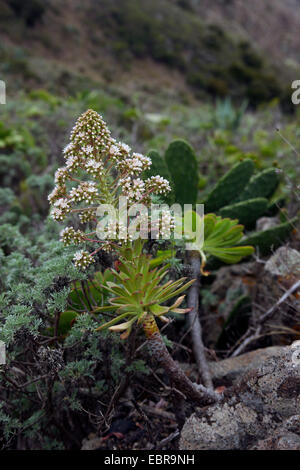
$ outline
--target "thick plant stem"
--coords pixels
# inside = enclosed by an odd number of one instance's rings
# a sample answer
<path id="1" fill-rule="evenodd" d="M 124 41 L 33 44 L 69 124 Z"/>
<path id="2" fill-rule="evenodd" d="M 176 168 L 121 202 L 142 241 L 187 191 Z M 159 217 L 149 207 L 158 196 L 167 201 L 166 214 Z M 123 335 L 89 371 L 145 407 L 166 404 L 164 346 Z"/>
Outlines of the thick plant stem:
<path id="1" fill-rule="evenodd" d="M 143 327 L 145 333 L 148 340 L 148 345 L 151 352 L 156 361 L 162 366 L 168 375 L 171 382 L 174 387 L 185 395 L 187 399 L 188 399 L 200 406 L 206 406 L 214 403 L 217 401 L 221 400 L 222 397 L 211 390 L 201 385 L 193 384 L 170 355 L 164 343 L 158 328 L 154 317 L 149 313 L 144 320 Z"/>
<path id="2" fill-rule="evenodd" d="M 187 251 L 187 258 L 192 270 L 192 277 L 196 279 L 193 285 L 189 289 L 187 296 L 188 307 L 192 310 L 188 314 L 188 321 L 191 332 L 193 347 L 196 362 L 204 385 L 209 389 L 213 389 L 212 379 L 205 354 L 205 350 L 202 338 L 202 329 L 199 317 L 199 301 L 200 279 L 199 281 L 201 263 L 199 251 Z"/>

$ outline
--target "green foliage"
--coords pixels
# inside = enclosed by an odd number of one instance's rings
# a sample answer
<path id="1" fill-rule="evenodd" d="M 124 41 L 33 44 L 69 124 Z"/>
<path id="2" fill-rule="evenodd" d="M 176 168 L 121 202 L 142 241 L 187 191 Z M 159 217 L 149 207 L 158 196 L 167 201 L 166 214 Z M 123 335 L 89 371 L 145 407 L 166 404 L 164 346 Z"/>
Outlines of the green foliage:
<path id="1" fill-rule="evenodd" d="M 47 2 L 40 0 L 26 0 L 26 2 L 19 0 L 9 0 L 9 4 L 17 16 L 21 18 L 25 21 L 28 26 L 33 27 L 37 22 L 41 20 L 44 14 L 47 7 Z"/>
<path id="2" fill-rule="evenodd" d="M 36 100 L 43 101 L 51 106 L 52 110 L 53 109 L 60 103 L 60 99 L 57 97 L 53 95 L 46 90 L 42 89 L 35 89 L 37 90 L 33 90 L 29 93 L 29 97 L 33 100 Z"/>
<path id="3" fill-rule="evenodd" d="M 240 201 L 244 201 L 255 198 L 271 198 L 278 186 L 280 181 L 277 171 L 273 168 L 269 168 L 253 176 L 252 177 L 249 182 L 239 196 L 237 200 Z"/>
<path id="4" fill-rule="evenodd" d="M 204 201 L 205 206 L 205 210 L 207 213 L 216 211 L 235 200 L 243 190 L 252 175 L 254 171 L 254 164 L 252 160 L 247 159 L 237 164 L 217 182 L 217 184 Z"/>
<path id="5" fill-rule="evenodd" d="M 249 199 L 238 202 L 234 204 L 228 205 L 220 209 L 218 212 L 222 217 L 226 217 L 236 219 L 248 229 L 255 225 L 256 220 L 260 217 L 267 211 L 268 207 L 268 200 L 264 198 L 260 197 L 260 198 Z"/>
<path id="6" fill-rule="evenodd" d="M 230 130 L 233 131 L 237 129 L 240 125 L 245 112 L 247 107 L 247 102 L 245 101 L 237 108 L 233 106 L 231 99 L 228 97 L 223 100 L 217 100 L 214 119 L 213 123 L 217 128 Z"/>
<path id="7" fill-rule="evenodd" d="M 27 447 L 58 448 L 78 448 L 87 430 L 95 430 L 95 425 L 87 413 L 82 413 L 83 408 L 93 414 L 105 414 L 111 397 L 125 374 L 134 375 L 137 379 L 148 372 L 141 356 L 131 357 L 125 353 L 124 346 L 115 336 L 107 338 L 107 334 L 94 331 L 104 320 L 101 314 L 94 315 L 89 312 L 89 303 L 95 301 L 95 282 L 99 293 L 96 304 L 108 294 L 102 290 L 101 283 L 112 278 L 108 273 L 99 271 L 88 280 L 86 275 L 78 272 L 72 265 L 73 249 L 64 247 L 60 242 L 54 240 L 58 238 L 57 227 L 52 223 L 45 223 L 43 230 L 30 232 L 25 236 L 20 233 L 17 227 L 7 224 L 1 226 L 0 241 L 0 281 L 1 285 L 0 306 L 0 339 L 6 342 L 7 366 L 0 366 L 1 380 L 7 399 L 0 404 L 0 432 L 1 446 L 13 447 L 16 436 L 21 432 Z M 70 430 L 61 428 L 60 423 L 68 416 L 76 422 L 79 413 L 85 429 L 73 434 L 79 437 L 79 442 L 72 440 Z M 74 289 L 83 293 L 83 304 L 74 295 Z M 77 310 L 69 310 L 76 304 Z M 59 318 L 57 331 L 55 325 Z"/>
<path id="8" fill-rule="evenodd" d="M 298 218 L 295 218 L 291 220 L 278 225 L 272 228 L 262 231 L 256 233 L 250 234 L 242 241 L 241 245 L 246 245 L 250 244 L 254 246 L 258 250 L 261 255 L 266 255 L 270 253 L 284 243 L 285 241 L 291 233 Z"/>
<path id="9" fill-rule="evenodd" d="M 133 246 L 125 246 L 121 251 L 119 267 L 118 271 L 112 269 L 111 271 L 115 278 L 115 282 L 106 282 L 102 287 L 114 296 L 108 300 L 110 305 L 96 308 L 94 312 L 102 312 L 111 311 L 117 314 L 113 319 L 98 328 L 100 330 L 108 328 L 110 331 L 123 332 L 121 336 L 122 340 L 128 337 L 135 322 L 139 324 L 143 322 L 144 318 L 149 314 L 162 318 L 170 312 L 181 313 L 185 313 L 189 310 L 178 308 L 185 296 L 179 297 L 172 306 L 161 305 L 170 299 L 177 296 L 187 289 L 195 280 L 191 280 L 184 285 L 185 277 L 173 282 L 169 281 L 163 284 L 162 281 L 168 271 L 168 266 L 151 269 L 150 257 L 142 252 L 143 246 L 143 242 L 139 239 L 134 242 Z M 127 320 L 123 323 L 118 323 L 122 320 Z"/>
<path id="10" fill-rule="evenodd" d="M 198 150 L 201 141 L 201 156 L 196 167 L 206 178 L 197 187 L 206 194 L 232 164 L 249 157 L 257 170 L 253 177 L 239 186 L 239 175 L 229 200 L 223 202 L 215 215 L 205 214 L 215 221 L 232 206 L 242 202 L 249 209 L 249 199 L 266 198 L 269 206 L 263 215 L 274 216 L 286 202 L 291 213 L 296 213 L 299 170 L 293 151 L 274 132 L 280 111 L 274 106 L 243 114 L 243 126 L 236 124 L 233 109 L 216 124 L 216 109 L 211 103 L 190 104 L 188 97 L 180 96 L 180 104 L 171 103 L 164 96 L 163 91 L 141 94 L 138 99 L 127 94 L 125 86 L 121 93 L 108 85 L 104 87 L 84 81 L 81 85 L 72 75 L 62 75 L 56 70 L 60 86 L 48 68 L 38 65 L 49 81 L 39 82 L 37 91 L 12 93 L 6 106 L 1 108 L 0 145 L 0 339 L 6 341 L 8 365 L 0 368 L 2 388 L 0 414 L 0 441 L 6 448 L 14 448 L 17 436 L 22 435 L 22 445 L 45 449 L 80 448 L 82 439 L 90 432 L 95 432 L 94 418 L 105 415 L 110 400 L 126 373 L 130 374 L 133 390 L 147 372 L 142 348 L 132 362 L 124 359 L 131 356 L 117 336 L 94 330 L 111 319 L 111 312 L 91 313 L 96 307 L 108 305 L 112 292 L 101 287 L 117 280 L 100 260 L 87 276 L 72 267 L 73 248 L 64 248 L 58 241 L 58 228 L 46 218 L 48 211 L 47 198 L 54 172 L 62 161 L 61 152 L 70 121 L 85 108 L 92 107 L 104 113 L 119 137 L 131 143 L 136 139 L 141 153 L 152 146 L 161 150 L 176 136 L 183 136 Z M 214 261 L 235 262 L 252 253 L 245 246 L 254 245 L 265 256 L 281 245 L 292 232 L 296 218 L 263 232 L 248 234 L 236 243 L 243 245 L 242 251 L 233 251 L 230 228 L 215 237 L 208 233 L 204 253 L 208 258 L 206 267 L 209 271 Z M 3 43 L 0 47 L 1 74 L 15 73 L 11 86 L 24 90 L 22 79 L 26 78 L 26 90 L 36 81 L 29 55 L 23 49 L 9 50 Z M 228 72 L 228 61 L 226 57 L 214 82 L 215 72 L 207 70 L 198 63 L 185 65 L 188 77 L 197 76 L 200 80 L 193 85 L 199 90 L 216 87 L 220 96 L 231 89 L 239 90 L 231 82 L 233 74 Z M 290 122 L 280 114 L 283 135 L 297 148 L 299 137 L 299 115 Z M 167 246 L 157 252 L 157 256 L 150 261 L 150 271 L 164 263 L 171 264 L 178 255 Z M 259 71 L 258 62 L 241 51 L 240 60 L 253 70 L 238 69 L 253 86 L 255 71 Z M 221 34 L 212 32 L 204 35 L 210 49 L 223 53 Z M 153 40 L 163 43 L 162 60 L 173 60 L 178 51 L 171 45 L 167 56 L 168 44 L 159 36 Z M 145 98 L 145 102 L 152 100 L 150 109 L 158 109 L 157 115 L 146 115 L 138 100 Z M 282 185 L 274 196 L 278 183 L 278 170 L 289 185 Z M 249 227 L 249 216 L 242 211 L 238 217 Z M 125 40 L 126 55 L 133 56 Z M 228 244 L 217 249 L 220 241 Z M 144 340 L 137 335 L 138 346 Z M 246 84 L 241 96 L 248 93 Z M 65 97 L 59 91 L 68 89 Z M 279 170 L 269 169 L 277 164 Z M 214 231 L 219 226 L 214 221 Z M 162 174 L 162 168 L 154 173 Z M 60 425 L 63 421 L 65 430 Z"/>
<path id="11" fill-rule="evenodd" d="M 66 335 L 70 330 L 75 320 L 78 315 L 76 312 L 72 311 L 66 311 L 62 313 L 61 314 L 59 318 L 58 330 L 58 334 L 59 336 L 64 335 Z"/>
<path id="12" fill-rule="evenodd" d="M 279 185 L 280 181 L 278 174 L 275 168 L 266 169 L 252 176 L 254 169 L 254 164 L 252 160 L 248 159 L 238 163 L 221 178 L 217 184 L 204 201 L 206 213 L 213 209 L 218 214 L 223 217 L 235 218 L 248 229 L 253 229 L 257 220 L 264 215 L 275 215 L 278 211 L 278 206 L 283 202 L 275 203 L 270 203 L 268 199 L 272 197 Z"/>
<path id="13" fill-rule="evenodd" d="M 150 168 L 144 172 L 144 179 L 154 176 L 159 175 L 167 179 L 170 183 L 172 190 L 171 192 L 164 196 L 161 196 L 161 198 L 166 204 L 172 205 L 175 201 L 174 188 L 174 184 L 170 172 L 164 159 L 160 155 L 158 151 L 154 150 L 148 152 L 148 156 L 152 159 L 152 164 Z"/>
<path id="14" fill-rule="evenodd" d="M 189 9 L 166 0 L 154 0 L 150 3 L 146 0 L 102 0 L 101 5 L 95 7 L 86 13 L 94 20 L 95 27 L 99 25 L 110 42 L 112 52 L 126 69 L 135 57 L 140 58 L 150 57 L 155 61 L 161 62 L 184 73 L 187 83 L 194 87 L 195 91 L 201 98 L 209 93 L 214 99 L 217 95 L 223 98 L 230 95 L 239 100 L 248 99 L 251 105 L 267 102 L 276 97 L 280 97 L 282 91 L 280 83 L 276 76 L 276 72 L 267 65 L 259 54 L 253 50 L 252 45 L 244 42 L 243 47 L 229 34 L 219 26 L 206 23 Z M 235 117 L 231 122 L 238 122 L 239 117 Z"/>
<path id="15" fill-rule="evenodd" d="M 280 197 L 279 197 L 270 203 L 267 210 L 265 214 L 266 216 L 271 217 L 276 215 L 280 209 L 284 207 L 286 203 L 286 198 L 282 196 Z"/>
<path id="16" fill-rule="evenodd" d="M 243 226 L 237 224 L 238 220 L 232 220 L 228 218 L 223 219 L 215 214 L 206 214 L 203 219 L 195 212 L 185 213 L 185 233 L 186 237 L 189 241 L 188 250 L 199 251 L 202 258 L 202 266 L 206 265 L 207 255 L 215 257 L 229 264 L 239 262 L 243 257 L 248 256 L 254 252 L 253 246 L 237 246 L 243 236 Z"/>
<path id="17" fill-rule="evenodd" d="M 199 176 L 198 175 L 198 165 L 194 151 L 190 145 L 183 140 L 174 140 L 169 146 L 166 151 L 165 158 L 171 176 L 174 183 L 175 201 L 183 206 L 185 204 L 195 204 L 197 200 Z"/>
<path id="18" fill-rule="evenodd" d="M 254 250 L 251 244 L 242 247 L 236 246 L 243 236 L 243 225 L 237 225 L 237 220 L 223 219 L 212 214 L 205 215 L 204 226 L 204 240 L 203 251 L 227 263 L 237 263 L 244 257 L 252 254 Z"/>

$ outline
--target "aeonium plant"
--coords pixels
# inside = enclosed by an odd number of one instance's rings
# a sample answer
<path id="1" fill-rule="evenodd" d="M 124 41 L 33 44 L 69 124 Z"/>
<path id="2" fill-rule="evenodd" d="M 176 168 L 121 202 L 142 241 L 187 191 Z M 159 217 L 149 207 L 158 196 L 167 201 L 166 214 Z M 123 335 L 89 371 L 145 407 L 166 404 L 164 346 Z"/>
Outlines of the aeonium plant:
<path id="1" fill-rule="evenodd" d="M 170 183 L 159 175 L 143 180 L 140 175 L 151 166 L 151 159 L 139 153 L 132 153 L 129 146 L 112 138 L 106 124 L 98 113 L 88 109 L 77 121 L 71 133 L 70 142 L 64 150 L 66 165 L 56 171 L 55 178 L 56 185 L 48 198 L 52 207 L 51 216 L 59 222 L 71 215 L 80 228 L 69 226 L 62 230 L 61 239 L 66 245 L 92 243 L 97 246 L 92 252 L 82 249 L 75 254 L 74 262 L 77 267 L 84 270 L 94 262 L 96 253 L 102 250 L 112 251 L 119 259 L 118 269 L 111 269 L 115 280 L 102 286 L 110 291 L 113 296 L 107 306 L 97 308 L 94 312 L 110 311 L 116 314 L 114 319 L 98 328 L 122 332 L 123 340 L 128 337 L 135 322 L 143 328 L 152 354 L 164 368 L 170 379 L 171 383 L 193 402 L 203 405 L 219 400 L 220 396 L 200 385 L 192 383 L 171 357 L 162 338 L 156 322 L 157 316 L 167 322 L 166 315 L 170 312 L 184 313 L 190 310 L 179 308 L 185 296 L 177 297 L 192 284 L 193 280 L 186 282 L 186 278 L 162 283 L 168 267 L 151 269 L 150 257 L 144 253 L 144 242 L 140 239 L 135 240 L 122 218 L 108 220 L 105 237 L 101 238 L 97 229 L 98 219 L 98 208 L 102 205 L 111 206 L 120 217 L 120 197 L 125 198 L 129 206 L 137 203 L 150 206 L 152 194 L 164 194 L 170 191 Z M 163 211 L 156 227 L 156 236 L 163 235 L 167 225 L 172 225 L 170 212 Z M 164 304 L 172 298 L 176 298 L 171 307 Z"/>

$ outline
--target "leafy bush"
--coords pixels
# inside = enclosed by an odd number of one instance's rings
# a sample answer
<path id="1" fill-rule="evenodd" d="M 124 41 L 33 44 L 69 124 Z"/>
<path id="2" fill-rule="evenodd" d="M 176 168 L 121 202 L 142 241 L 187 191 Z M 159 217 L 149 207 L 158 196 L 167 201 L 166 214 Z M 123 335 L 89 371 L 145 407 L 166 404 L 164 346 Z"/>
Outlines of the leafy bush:
<path id="1" fill-rule="evenodd" d="M 47 1 L 37 0 L 26 0 L 25 2 L 21 0 L 9 0 L 9 4 L 17 16 L 22 18 L 26 23 L 30 27 L 34 27 L 35 24 L 42 19 L 43 16 L 47 7 Z"/>

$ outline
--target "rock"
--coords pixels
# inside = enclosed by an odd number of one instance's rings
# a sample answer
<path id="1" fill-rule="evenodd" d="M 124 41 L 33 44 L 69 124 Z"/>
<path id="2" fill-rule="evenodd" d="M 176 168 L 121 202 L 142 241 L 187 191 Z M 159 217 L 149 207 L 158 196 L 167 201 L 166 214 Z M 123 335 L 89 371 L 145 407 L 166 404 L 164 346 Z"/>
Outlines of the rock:
<path id="1" fill-rule="evenodd" d="M 264 361 L 270 357 L 279 356 L 281 355 L 283 346 L 272 346 L 270 347 L 257 349 L 240 355 L 241 356 L 216 361 L 218 362 L 208 361 L 208 364 L 215 386 L 224 385 L 228 387 L 237 382 L 243 374 L 254 368 L 259 367 Z M 192 381 L 197 381 L 199 373 L 196 364 L 184 363 L 180 363 L 180 366 Z"/>
<path id="2" fill-rule="evenodd" d="M 100 437 L 98 437 L 94 434 L 92 434 L 82 441 L 82 446 L 81 450 L 88 450 L 88 451 L 92 450 L 96 450 L 100 448 L 101 448 L 102 443 L 103 439 Z"/>
<path id="3" fill-rule="evenodd" d="M 204 318 L 202 323 L 206 346 L 211 349 L 220 350 L 227 349 L 227 342 L 229 347 L 242 336 L 247 327 L 247 316 L 240 313 L 236 316 L 231 316 L 239 299 L 246 297 L 250 299 L 252 313 L 248 318 L 248 326 L 256 327 L 263 312 L 267 312 L 300 277 L 300 252 L 287 246 L 282 246 L 266 262 L 259 260 L 255 262 L 244 263 L 232 266 L 225 266 L 219 269 L 210 290 L 210 297 L 204 298 L 203 304 Z M 300 290 L 287 298 L 262 327 L 261 338 L 251 345 L 258 348 L 275 344 L 287 344 L 294 339 L 293 330 L 297 331 L 300 324 Z M 223 334 L 224 337 L 221 346 L 218 343 Z M 274 333 L 274 324 L 276 327 L 277 335 L 269 333 Z M 237 331 L 236 324 L 241 328 Z"/>
<path id="4" fill-rule="evenodd" d="M 251 450 L 300 450 L 300 436 L 293 433 L 287 433 L 283 435 L 276 433 L 276 435 L 260 441 L 256 445 L 251 448 Z"/>
<path id="5" fill-rule="evenodd" d="M 289 449 L 293 448 L 298 449 L 300 443 L 299 438 L 300 384 L 300 365 L 294 358 L 292 347 L 282 347 L 280 354 L 274 353 L 264 361 L 259 367 L 252 369 L 243 375 L 238 383 L 233 387 L 225 392 L 224 402 L 200 410 L 193 414 L 186 422 L 181 432 L 180 445 L 181 450 L 214 450 L 268 448 Z"/>
<path id="6" fill-rule="evenodd" d="M 216 450 L 237 449 L 244 448 L 242 443 L 246 435 L 250 435 L 254 433 L 257 416 L 256 412 L 242 403 L 233 404 L 225 403 L 209 408 L 202 413 L 192 415 L 185 424 L 182 431 L 180 441 L 180 450 Z"/>
<path id="7" fill-rule="evenodd" d="M 225 385 L 231 384 L 237 380 L 241 375 L 254 368 L 258 367 L 267 359 L 273 356 L 279 356 L 282 352 L 282 346 L 272 346 L 274 347 L 263 348 L 252 351 L 241 355 L 237 357 L 230 358 L 216 362 L 210 362 L 209 366 L 212 376 L 215 381 L 221 382 L 223 381 Z"/>
<path id="8" fill-rule="evenodd" d="M 276 217 L 262 217 L 258 219 L 256 223 L 256 230 L 259 231 L 264 231 L 274 227 L 277 225 L 278 225 L 278 218 Z"/>
<path id="9" fill-rule="evenodd" d="M 300 415 L 294 415 L 286 420 L 280 428 L 276 431 L 274 435 L 267 438 L 259 441 L 251 450 L 300 450 Z"/>
<path id="10" fill-rule="evenodd" d="M 285 276 L 292 275 L 299 278 L 300 276 L 300 253 L 296 250 L 286 246 L 284 246 L 277 249 L 275 253 L 269 259 L 265 265 L 265 270 L 269 272 L 273 275 L 281 276 Z"/>

